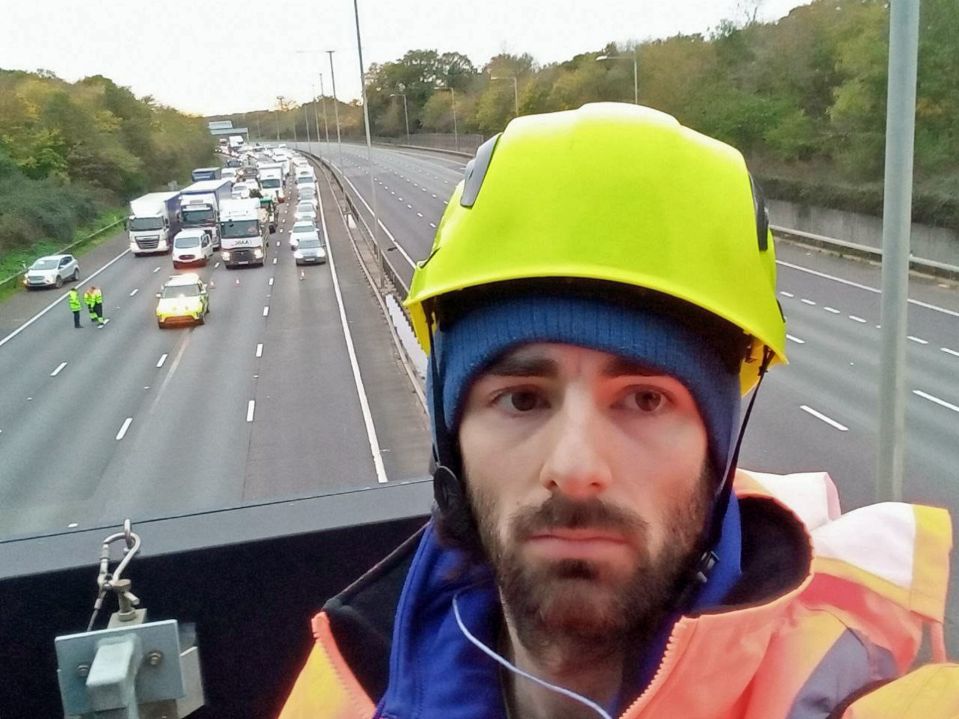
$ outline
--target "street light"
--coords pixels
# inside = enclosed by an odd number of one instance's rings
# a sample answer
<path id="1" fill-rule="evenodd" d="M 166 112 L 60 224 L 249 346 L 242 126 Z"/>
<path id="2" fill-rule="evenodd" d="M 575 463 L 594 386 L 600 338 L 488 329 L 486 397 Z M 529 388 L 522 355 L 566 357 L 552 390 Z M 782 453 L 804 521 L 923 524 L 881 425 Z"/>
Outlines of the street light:
<path id="1" fill-rule="evenodd" d="M 408 115 L 407 100 L 407 95 L 404 93 L 391 93 L 390 97 L 402 96 L 403 100 L 405 121 L 407 142 L 408 146 L 410 143 L 410 135 Z"/>
<path id="2" fill-rule="evenodd" d="M 611 60 L 623 60 L 627 61 L 632 60 L 634 73 L 634 103 L 638 105 L 638 66 L 637 57 L 634 51 L 632 58 L 625 56 L 614 56 L 602 55 L 596 58 L 597 62 Z"/>
<path id="3" fill-rule="evenodd" d="M 448 86 L 441 86 L 434 89 L 442 91 L 449 90 L 451 93 L 451 103 L 453 123 L 454 139 L 454 147 L 458 152 L 458 136 L 455 107 L 455 93 L 452 87 Z"/>
<path id="4" fill-rule="evenodd" d="M 326 52 L 329 56 L 332 86 L 332 94 L 334 106 L 334 110 L 338 149 L 338 156 L 342 166 L 342 152 L 340 126 L 338 115 L 337 99 L 335 83 L 335 75 L 333 63 L 333 56 L 334 50 L 327 50 Z"/>
<path id="5" fill-rule="evenodd" d="M 514 97 L 515 115 L 517 118 L 519 114 L 518 107 L 518 84 L 516 76 L 495 76 L 491 75 L 490 79 L 495 81 L 496 80 L 512 80 L 514 91 Z"/>
<path id="6" fill-rule="evenodd" d="M 325 92 L 323 80 L 323 74 L 319 73 L 321 96 L 322 110 L 323 108 L 324 125 L 325 141 L 328 146 L 329 143 L 329 133 L 325 97 Z"/>

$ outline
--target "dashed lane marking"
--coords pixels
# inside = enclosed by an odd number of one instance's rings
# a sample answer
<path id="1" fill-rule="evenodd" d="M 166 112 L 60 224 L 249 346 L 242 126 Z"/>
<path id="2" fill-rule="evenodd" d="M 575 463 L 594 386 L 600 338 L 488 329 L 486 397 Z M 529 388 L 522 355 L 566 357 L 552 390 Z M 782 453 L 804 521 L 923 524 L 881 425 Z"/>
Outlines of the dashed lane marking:
<path id="1" fill-rule="evenodd" d="M 169 355 L 165 353 L 160 356 L 160 357 L 156 365 L 156 368 L 161 368 L 164 364 L 168 356 Z"/>
<path id="2" fill-rule="evenodd" d="M 218 268 L 220 266 L 220 262 L 218 261 L 217 261 L 214 266 L 214 269 Z"/>
<path id="3" fill-rule="evenodd" d="M 805 344 L 805 341 L 801 339 L 790 334 L 787 334 L 786 336 L 788 340 L 789 340 L 798 344 Z"/>
<path id="4" fill-rule="evenodd" d="M 274 277 L 270 277 L 272 278 L 269 278 L 269 283 L 268 281 L 269 286 L 273 286 L 274 282 Z"/>
<path id="5" fill-rule="evenodd" d="M 246 416 L 246 420 L 248 423 L 253 422 L 255 409 L 255 400 L 250 400 L 248 403 L 247 413 Z"/>
<path id="6" fill-rule="evenodd" d="M 160 265 L 153 270 L 153 274 L 154 273 L 158 272 L 161 268 Z"/>
<path id="7" fill-rule="evenodd" d="M 854 315 L 849 315 L 849 319 L 861 324 L 865 324 L 868 322 L 865 319 Z"/>
<path id="8" fill-rule="evenodd" d="M 431 228 L 436 228 L 436 224 L 431 222 L 432 223 L 429 223 Z"/>
<path id="9" fill-rule="evenodd" d="M 824 306 L 824 310 L 830 313 L 835 314 L 840 314 L 840 310 L 828 306 Z"/>
<path id="10" fill-rule="evenodd" d="M 914 394 L 943 407 L 959 413 L 959 407 L 953 404 L 934 396 L 920 390 L 913 390 Z"/>
<path id="11" fill-rule="evenodd" d="M 264 306 L 263 311 L 263 313 L 262 313 L 264 317 L 268 316 L 269 312 L 269 306 Z"/>
<path id="12" fill-rule="evenodd" d="M 138 293 L 139 289 L 137 288 L 133 290 L 132 290 L 130 294 L 128 295 L 131 297 L 135 296 Z"/>
<path id="13" fill-rule="evenodd" d="M 909 335 L 911 336 L 907 336 L 907 339 L 913 342 L 922 345 L 926 345 L 930 343 L 928 341 L 918 337 Z"/>
<path id="14" fill-rule="evenodd" d="M 262 343 L 258 343 L 256 347 L 256 349 L 255 356 L 258 358 L 262 357 L 263 348 L 263 344 Z"/>
<path id="15" fill-rule="evenodd" d="M 274 265 L 277 264 L 277 259 L 275 256 L 273 259 L 273 263 Z"/>
<path id="16" fill-rule="evenodd" d="M 805 405 L 801 405 L 802 410 L 840 431 L 848 431 L 848 427 L 847 427 L 823 414 Z"/>
<path id="17" fill-rule="evenodd" d="M 816 306 L 815 302 L 806 298 L 801 298 L 801 302 L 810 306 Z"/>
<path id="18" fill-rule="evenodd" d="M 423 214 L 421 212 L 417 212 L 417 216 L 421 218 L 423 217 Z"/>
<path id="19" fill-rule="evenodd" d="M 60 363 L 57 368 L 52 371 L 50 375 L 52 377 L 56 377 L 64 368 L 68 363 L 65 361 Z"/>
<path id="20" fill-rule="evenodd" d="M 780 294 L 788 298 L 793 298 L 795 295 L 792 293 L 784 291 L 780 291 Z"/>
<path id="21" fill-rule="evenodd" d="M 129 427 L 133 420 L 133 417 L 127 417 L 124 421 L 119 430 L 115 438 L 117 441 L 122 440 L 127 432 Z"/>
<path id="22" fill-rule="evenodd" d="M 941 347 L 940 350 L 948 354 L 959 357 L 959 351 L 954 350 L 946 347 Z"/>

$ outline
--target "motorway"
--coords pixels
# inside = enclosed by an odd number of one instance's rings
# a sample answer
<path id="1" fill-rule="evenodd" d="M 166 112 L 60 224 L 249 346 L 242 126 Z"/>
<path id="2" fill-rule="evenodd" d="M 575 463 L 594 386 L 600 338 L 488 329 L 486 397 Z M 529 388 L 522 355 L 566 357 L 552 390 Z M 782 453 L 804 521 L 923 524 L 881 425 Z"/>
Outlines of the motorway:
<path id="1" fill-rule="evenodd" d="M 320 183 L 333 264 L 296 268 L 284 235 L 292 224 L 292 205 L 286 205 L 264 267 L 228 271 L 218 263 L 198 270 L 209 285 L 211 312 L 204 326 L 159 331 L 154 318 L 155 294 L 172 271 L 169 255 L 135 257 L 127 251 L 123 233 L 81 260 L 83 288 L 91 281 L 104 289 L 107 326 L 97 329 L 83 316 L 84 328 L 76 330 L 63 300 L 11 337 L 23 320 L 62 297 L 66 290 L 21 293 L 0 308 L 0 372 L 6 380 L 0 403 L 0 539 L 118 524 L 123 517 L 142 520 L 357 489 L 425 475 L 429 455 L 426 418 L 399 363 L 382 315 L 361 272 L 329 185 Z"/>
<path id="2" fill-rule="evenodd" d="M 66 306 L 57 306 L 0 348 L 0 373 L 12 379 L 0 396 L 0 525 L 5 535 L 62 530 L 71 526 L 115 525 L 121 516 L 160 516 L 366 487 L 425 474 L 428 438 L 421 410 L 393 356 L 385 324 L 353 256 L 329 186 L 320 181 L 347 324 L 342 322 L 330 267 L 308 267 L 301 280 L 287 248 L 272 249 L 267 267 L 236 272 L 212 267 L 202 273 L 214 281 L 209 324 L 189 330 L 159 332 L 152 319 L 153 293 L 169 270 L 169 257 L 120 257 L 95 279 L 106 291 L 109 326 L 73 331 Z M 873 502 L 878 419 L 879 268 L 782 242 L 778 244 L 780 299 L 788 321 L 790 366 L 775 368 L 762 387 L 741 457 L 742 467 L 771 472 L 827 471 L 837 483 L 845 511 Z M 910 283 L 905 500 L 948 507 L 959 518 L 959 308 L 955 283 L 915 278 Z M 410 280 L 413 262 L 426 257 L 448 196 L 463 174 L 465 159 L 420 151 L 374 148 L 373 196 L 364 146 L 313 143 L 311 151 L 336 165 L 366 224 L 372 225 L 371 206 L 375 204 L 381 225 L 377 235 L 402 285 Z M 959 573 L 953 573 L 947 630 L 952 653 L 959 652 Z M 353 328 L 355 369 L 343 326 Z M 367 390 L 370 413 L 366 418 L 357 376 Z M 46 291 L 37 302 L 38 309 L 58 295 Z M 0 329 L 9 332 L 6 320 L 0 306 Z"/>

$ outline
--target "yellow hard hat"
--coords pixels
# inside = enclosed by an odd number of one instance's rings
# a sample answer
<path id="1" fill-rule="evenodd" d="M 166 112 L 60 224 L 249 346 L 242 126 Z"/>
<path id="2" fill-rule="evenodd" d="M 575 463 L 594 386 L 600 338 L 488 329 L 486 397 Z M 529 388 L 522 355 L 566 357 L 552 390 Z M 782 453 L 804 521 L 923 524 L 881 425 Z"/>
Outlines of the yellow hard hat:
<path id="1" fill-rule="evenodd" d="M 775 295 L 775 253 L 763 202 L 740 153 L 732 147 L 682 126 L 674 117 L 648 108 L 618 103 L 596 103 L 574 110 L 516 118 L 502 133 L 481 146 L 453 194 L 436 233 L 431 254 L 416 267 L 406 302 L 419 343 L 429 352 L 427 304 L 457 290 L 513 280 L 561 277 L 612 282 L 651 290 L 692 304 L 740 328 L 752 340 L 748 359 L 741 365 L 740 382 L 743 394 L 756 384 L 764 353 L 772 364 L 785 361 L 785 321 Z"/>

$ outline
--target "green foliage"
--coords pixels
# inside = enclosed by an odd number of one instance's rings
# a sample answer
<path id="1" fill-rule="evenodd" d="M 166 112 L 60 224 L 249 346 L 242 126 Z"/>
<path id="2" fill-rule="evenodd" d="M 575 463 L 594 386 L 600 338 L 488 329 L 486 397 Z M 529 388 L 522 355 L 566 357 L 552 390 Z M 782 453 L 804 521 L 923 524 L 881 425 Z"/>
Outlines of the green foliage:
<path id="1" fill-rule="evenodd" d="M 213 161 L 215 144 L 201 118 L 187 116 L 157 104 L 150 98 L 137 99 L 130 91 L 101 76 L 89 77 L 71 85 L 45 70 L 34 73 L 0 70 L 0 260 L 18 251 L 32 252 L 46 242 L 61 246 L 71 242 L 78 227 L 91 221 L 106 206 L 114 206 L 146 190 L 163 187 L 168 181 L 188 179 L 190 169 Z"/>
<path id="2" fill-rule="evenodd" d="M 395 61 L 373 66 L 367 74 L 367 92 L 374 134 L 399 137 L 406 133 L 402 94 L 406 97 L 411 132 L 453 132 L 451 93 L 438 87 L 454 88 L 458 132 L 499 133 L 516 114 L 529 114 L 576 108 L 588 102 L 633 100 L 633 57 L 637 58 L 639 102 L 671 114 L 690 127 L 729 142 L 741 150 L 752 167 L 772 168 L 769 195 L 877 214 L 881 209 L 881 182 L 883 177 L 889 18 L 888 0 L 811 0 L 775 23 L 756 22 L 761 0 L 746 0 L 739 4 L 741 18 L 724 21 L 706 35 L 683 35 L 626 46 L 613 43 L 558 63 L 538 67 L 530 55 L 499 54 L 477 70 L 464 55 L 413 49 Z M 955 198 L 959 189 L 959 2 L 953 0 L 922 0 L 915 143 L 917 216 L 935 224 L 959 227 Z M 278 127 L 283 138 L 304 137 L 305 122 L 299 108 L 277 113 L 256 113 L 270 138 Z M 339 104 L 344 137 L 363 135 L 361 106 Z M 56 156 L 61 138 L 36 136 L 29 141 Z M 0 116 L 5 102 L 0 77 Z M 243 125 L 252 126 L 247 116 L 235 116 Z"/>

